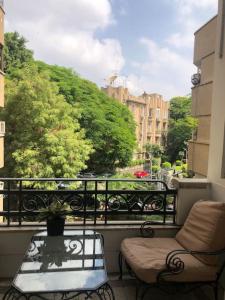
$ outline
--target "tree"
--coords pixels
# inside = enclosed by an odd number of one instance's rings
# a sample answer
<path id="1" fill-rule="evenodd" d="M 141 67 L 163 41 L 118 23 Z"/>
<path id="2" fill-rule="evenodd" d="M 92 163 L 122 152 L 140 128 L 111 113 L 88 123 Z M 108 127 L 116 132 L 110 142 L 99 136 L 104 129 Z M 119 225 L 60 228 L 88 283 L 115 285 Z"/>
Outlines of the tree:
<path id="1" fill-rule="evenodd" d="M 151 155 L 155 158 L 159 158 L 163 153 L 163 151 L 161 147 L 157 144 L 151 144 L 149 143 L 145 145 L 146 152 Z"/>
<path id="2" fill-rule="evenodd" d="M 62 95 L 59 95 L 57 85 L 49 81 L 48 75 L 44 72 L 39 72 L 36 66 L 31 64 L 18 71 L 13 79 L 7 79 L 6 84 L 6 102 L 4 111 L 1 114 L 1 118 L 6 121 L 7 134 L 5 138 L 5 167 L 3 170 L 4 176 L 15 177 L 35 178 L 46 177 L 75 177 L 78 172 L 86 167 L 85 163 L 92 151 L 91 143 L 85 139 L 85 134 L 78 122 L 79 114 L 78 109 L 66 102 Z"/>
<path id="3" fill-rule="evenodd" d="M 74 106 L 78 104 L 81 109 L 81 116 L 80 121 L 81 127 L 85 129 L 87 138 L 91 140 L 95 151 L 92 154 L 88 163 L 89 170 L 93 170 L 98 173 L 105 172 L 113 172 L 116 167 L 123 167 L 128 165 L 131 160 L 136 143 L 135 136 L 135 123 L 132 115 L 127 107 L 116 100 L 109 97 L 103 92 L 93 83 L 80 77 L 70 69 L 57 66 L 50 66 L 39 61 L 38 65 L 40 70 L 45 70 L 49 72 L 52 81 L 58 84 L 59 92 L 65 97 L 66 101 Z"/>
<path id="4" fill-rule="evenodd" d="M 34 61 L 31 51 L 26 48 L 26 40 L 17 33 L 7 33 L 5 36 L 6 43 L 5 50 L 7 77 L 12 80 L 16 80 L 21 77 L 20 70 L 29 65 L 36 65 L 40 74 L 45 73 L 49 75 L 45 79 L 53 82 L 58 87 L 58 91 L 68 103 L 73 110 L 79 108 L 81 113 L 79 120 L 77 116 L 74 117 L 75 127 L 79 121 L 81 128 L 85 130 L 85 135 L 91 142 L 95 151 L 90 154 L 90 158 L 87 164 L 89 169 L 99 173 L 104 172 L 113 172 L 116 167 L 123 167 L 128 165 L 132 158 L 133 152 L 136 145 L 135 134 L 135 123 L 132 114 L 126 106 L 109 97 L 104 93 L 93 83 L 87 80 L 82 79 L 72 70 L 67 68 L 56 66 L 51 66 L 41 62 Z M 29 76 L 27 71 L 24 76 Z M 22 90 L 19 96 L 22 97 Z M 24 81 L 27 78 L 23 77 Z"/>
<path id="5" fill-rule="evenodd" d="M 21 36 L 20 36 L 18 32 L 11 32 L 9 33 L 5 33 L 4 58 L 4 71 L 10 75 L 13 70 L 22 68 L 22 67 L 28 63 L 33 61 L 33 52 L 25 47 L 27 42 L 25 38 Z"/>
<path id="6" fill-rule="evenodd" d="M 197 127 L 197 120 L 191 117 L 191 98 L 187 97 L 176 97 L 171 100 L 170 105 L 170 115 L 169 128 L 167 137 L 166 150 L 166 154 L 168 158 L 172 163 L 176 161 L 179 157 L 179 153 L 185 151 L 187 143 L 191 138 L 193 130 Z"/>
<path id="7" fill-rule="evenodd" d="M 174 120 L 175 121 L 179 120 L 191 115 L 191 106 L 192 100 L 191 102 L 191 97 L 175 97 L 171 99 L 170 104 L 170 119 Z"/>

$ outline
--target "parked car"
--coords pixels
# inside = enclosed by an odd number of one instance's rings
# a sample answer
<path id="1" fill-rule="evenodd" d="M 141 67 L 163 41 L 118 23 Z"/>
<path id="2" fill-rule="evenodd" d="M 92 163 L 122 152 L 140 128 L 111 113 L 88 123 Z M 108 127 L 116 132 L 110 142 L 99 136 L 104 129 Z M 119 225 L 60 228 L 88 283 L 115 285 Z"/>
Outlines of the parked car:
<path id="1" fill-rule="evenodd" d="M 137 171 L 133 174 L 138 178 L 148 177 L 150 174 L 148 172 L 144 171 Z"/>

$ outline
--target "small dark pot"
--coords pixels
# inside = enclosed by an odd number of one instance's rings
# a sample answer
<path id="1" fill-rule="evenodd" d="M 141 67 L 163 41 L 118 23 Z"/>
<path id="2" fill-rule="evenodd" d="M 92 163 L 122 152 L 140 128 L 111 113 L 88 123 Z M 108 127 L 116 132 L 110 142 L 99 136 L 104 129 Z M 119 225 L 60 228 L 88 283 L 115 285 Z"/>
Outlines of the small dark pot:
<path id="1" fill-rule="evenodd" d="M 54 219 L 47 219 L 47 230 L 48 236 L 54 236 L 63 235 L 64 230 L 65 220 L 64 218 L 56 218 Z"/>

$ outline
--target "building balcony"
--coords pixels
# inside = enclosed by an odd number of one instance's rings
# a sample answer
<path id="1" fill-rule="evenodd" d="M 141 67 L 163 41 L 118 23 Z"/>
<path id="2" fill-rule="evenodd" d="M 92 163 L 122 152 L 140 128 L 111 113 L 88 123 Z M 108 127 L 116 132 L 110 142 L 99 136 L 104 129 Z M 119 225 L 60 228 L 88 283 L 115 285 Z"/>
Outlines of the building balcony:
<path id="1" fill-rule="evenodd" d="M 0 239 L 1 243 L 0 257 L 1 265 L 0 273 L 1 279 L 1 291 L 3 295 L 20 265 L 33 234 L 46 229 L 44 223 L 37 224 L 33 219 L 37 214 L 37 208 L 51 200 L 56 199 L 70 202 L 73 209 L 72 215 L 76 216 L 76 221 L 66 223 L 66 229 L 81 228 L 95 229 L 104 235 L 104 245 L 107 269 L 109 273 L 110 283 L 114 291 L 116 300 L 135 299 L 135 289 L 136 281 L 127 274 L 123 280 L 118 280 L 118 263 L 117 259 L 121 242 L 125 238 L 139 236 L 140 224 L 145 220 L 152 220 L 152 224 L 158 237 L 173 237 L 185 220 L 192 205 L 200 199 L 209 197 L 209 191 L 210 183 L 206 180 L 175 180 L 174 184 L 177 189 L 169 189 L 165 184 L 148 180 L 123 180 L 87 179 L 83 178 L 75 180 L 63 179 L 53 179 L 49 181 L 57 184 L 58 188 L 54 190 L 42 188 L 28 187 L 27 183 L 34 183 L 38 180 L 1 179 L 5 186 L 1 192 L 4 196 L 4 201 L 1 211 Z M 210 299 L 207 289 L 200 289 L 181 299 Z M 166 294 L 157 289 L 153 289 L 147 294 L 145 299 L 151 298 L 161 300 L 168 299 Z M 128 187 L 127 191 L 118 187 L 118 183 L 125 185 L 131 183 L 139 184 L 139 190 Z M 71 181 L 76 182 L 80 186 L 72 189 L 68 185 Z M 171 296 L 173 300 L 180 299 L 180 294 Z M 152 184 L 150 189 L 146 189 L 146 184 Z M 39 183 L 47 183 L 43 178 Z M 128 215 L 135 217 L 129 221 Z M 113 188 L 112 184 L 117 184 L 117 188 Z M 155 182 L 155 188 L 151 187 Z M 167 200 L 165 205 L 164 196 Z M 116 221 L 115 216 L 119 217 Z"/>

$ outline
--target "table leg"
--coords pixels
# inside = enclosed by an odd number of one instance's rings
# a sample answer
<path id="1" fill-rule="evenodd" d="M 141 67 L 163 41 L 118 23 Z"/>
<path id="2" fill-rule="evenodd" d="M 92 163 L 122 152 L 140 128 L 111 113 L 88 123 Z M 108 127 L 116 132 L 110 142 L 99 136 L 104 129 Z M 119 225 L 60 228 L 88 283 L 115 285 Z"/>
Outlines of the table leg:
<path id="1" fill-rule="evenodd" d="M 4 295 L 2 300 L 18 300 L 19 298 L 23 298 L 27 299 L 27 296 L 26 295 L 21 293 L 13 287 L 10 287 L 6 292 Z"/>
<path id="2" fill-rule="evenodd" d="M 115 298 L 113 290 L 109 284 L 110 283 L 107 283 L 102 286 L 95 292 L 99 299 L 102 300 L 115 300 Z"/>

